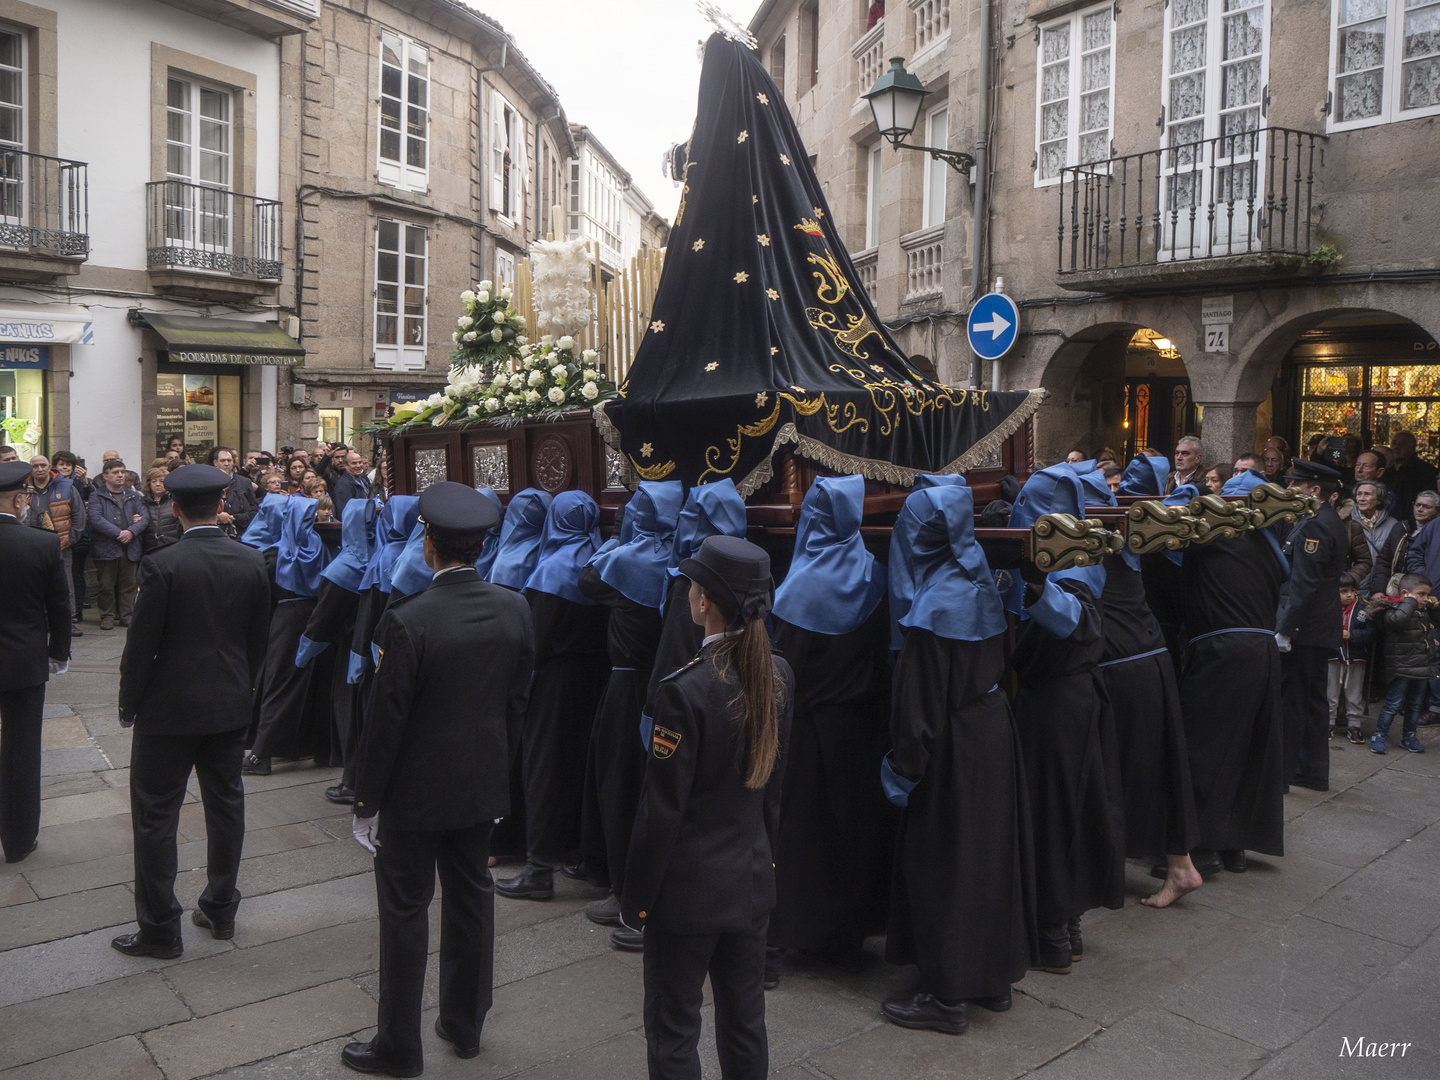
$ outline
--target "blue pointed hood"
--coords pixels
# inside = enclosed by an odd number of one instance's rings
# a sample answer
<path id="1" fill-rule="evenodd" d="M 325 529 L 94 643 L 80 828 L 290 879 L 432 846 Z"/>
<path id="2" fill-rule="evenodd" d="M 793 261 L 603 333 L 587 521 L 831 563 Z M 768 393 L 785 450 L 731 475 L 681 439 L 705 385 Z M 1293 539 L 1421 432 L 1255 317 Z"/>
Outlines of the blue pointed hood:
<path id="1" fill-rule="evenodd" d="M 965 485 L 944 485 L 913 491 L 903 506 L 892 534 L 889 562 L 892 614 L 897 607 L 903 609 L 896 620 L 901 627 L 920 627 L 949 640 L 980 641 L 1002 633 L 1006 627 L 1003 604 L 983 552 L 974 536 L 973 494 Z"/>
<path id="2" fill-rule="evenodd" d="M 889 614 L 891 626 L 891 650 L 898 650 L 904 642 L 899 620 L 908 610 L 913 596 L 914 584 L 909 578 L 907 569 L 892 562 L 887 566 L 887 583 L 890 596 Z M 920 522 L 916 517 L 902 512 L 898 516 L 892 530 L 891 551 L 896 550 L 897 538 L 901 548 L 908 549 L 912 544 Z M 912 492 L 952 486 L 968 487 L 964 477 L 958 474 L 917 474 L 912 483 Z"/>
<path id="3" fill-rule="evenodd" d="M 944 486 L 969 486 L 962 474 L 926 474 L 922 473 L 916 475 L 912 483 L 912 491 Z"/>
<path id="4" fill-rule="evenodd" d="M 732 480 L 728 479 L 691 488 L 684 507 L 678 518 L 667 574 L 672 578 L 681 576 L 678 568 L 682 560 L 695 556 L 705 539 L 715 535 L 726 535 L 745 538 L 747 524 L 745 505 Z"/>
<path id="5" fill-rule="evenodd" d="M 324 569 L 321 576 L 349 592 L 358 593 L 370 558 L 376 523 L 380 510 L 377 500 L 353 498 L 343 507 L 341 527 L 341 551 Z"/>
<path id="6" fill-rule="evenodd" d="M 1081 482 L 1083 490 L 1084 504 L 1088 506 L 1095 505 L 1114 506 L 1118 505 L 1115 495 L 1110 489 L 1103 471 L 1096 467 L 1095 462 L 1091 461 L 1072 463 L 1069 467 L 1073 469 Z"/>
<path id="7" fill-rule="evenodd" d="M 475 568 L 482 578 L 487 578 L 498 552 L 500 535 L 504 516 L 504 506 L 496 492 L 490 486 L 476 487 L 476 491 L 493 504 L 500 516 L 500 522 L 487 531 L 481 553 L 475 562 Z"/>
<path id="8" fill-rule="evenodd" d="M 590 561 L 603 581 L 633 602 L 646 607 L 660 609 L 669 579 L 666 574 L 678 518 L 684 502 L 683 488 L 678 481 L 641 482 L 624 508 L 624 519 L 617 538 L 607 543 Z"/>
<path id="9" fill-rule="evenodd" d="M 360 583 L 361 592 L 380 585 L 382 553 L 388 545 L 397 541 L 403 542 L 408 536 L 409 528 L 400 533 L 397 518 L 403 518 L 409 507 L 414 506 L 414 514 L 418 519 L 418 498 L 411 496 L 392 496 L 380 509 L 376 521 L 370 556 Z M 385 590 L 390 589 L 387 580 Z"/>
<path id="10" fill-rule="evenodd" d="M 1016 499 L 1008 523 L 1010 528 L 1030 528 L 1042 516 L 1057 513 L 1068 514 L 1078 519 L 1084 518 L 1085 494 L 1080 479 L 1069 465 L 1057 464 L 1038 471 L 1029 477 Z M 1105 578 L 1104 565 L 1077 567 L 1050 573 L 1047 577 L 1056 581 L 1071 579 L 1084 582 L 1096 599 L 1102 594 Z M 1011 593 L 1010 605 L 1023 616 L 1023 608 L 1016 608 L 1016 596 L 1023 598 L 1023 588 Z"/>
<path id="11" fill-rule="evenodd" d="M 312 597 L 317 595 L 325 562 L 325 547 L 314 527 L 317 503 L 309 498 L 291 497 L 286 502 L 281 540 L 277 550 L 276 581 L 279 586 L 300 596 Z"/>
<path id="12" fill-rule="evenodd" d="M 547 511 L 537 564 L 524 585 L 525 590 L 555 595 L 575 603 L 589 605 L 594 603 L 579 591 L 579 581 L 582 570 L 600 547 L 599 509 L 593 498 L 581 491 L 569 490 L 556 494 Z"/>
<path id="13" fill-rule="evenodd" d="M 1140 454 L 1136 456 L 1126 467 L 1122 476 L 1120 488 L 1121 494 L 1140 496 L 1151 496 L 1158 497 L 1164 493 L 1169 474 L 1169 462 L 1163 457 Z"/>
<path id="14" fill-rule="evenodd" d="M 256 515 L 247 527 L 242 537 L 242 542 L 263 552 L 276 548 L 280 544 L 283 527 L 285 507 L 290 498 L 283 494 L 272 493 L 265 496 L 261 501 Z"/>
<path id="15" fill-rule="evenodd" d="M 424 560 L 425 523 L 418 520 L 389 570 L 390 591 L 409 596 L 427 591 L 434 573 Z"/>
<path id="16" fill-rule="evenodd" d="M 790 568 L 775 594 L 773 613 L 786 622 L 813 632 L 834 635 L 848 634 L 863 624 L 886 593 L 886 569 L 866 548 L 860 532 L 866 483 L 861 475 L 843 477 L 815 479 L 804 498 L 797 527 L 795 549 Z"/>
<path id="17" fill-rule="evenodd" d="M 552 501 L 551 494 L 536 488 L 527 488 L 514 495 L 509 503 L 502 523 L 497 553 L 492 563 L 488 581 L 519 591 L 536 566 L 547 513 Z"/>

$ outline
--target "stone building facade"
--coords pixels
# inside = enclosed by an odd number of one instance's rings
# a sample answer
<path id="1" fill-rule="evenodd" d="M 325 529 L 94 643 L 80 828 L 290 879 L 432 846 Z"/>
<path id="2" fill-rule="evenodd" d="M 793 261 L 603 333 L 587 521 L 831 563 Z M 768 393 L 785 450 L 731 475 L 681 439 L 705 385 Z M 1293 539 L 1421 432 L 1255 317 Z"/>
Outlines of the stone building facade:
<path id="1" fill-rule="evenodd" d="M 1440 458 L 1440 173 L 1440 6 L 1420 0 L 1164 0 L 1096 4 L 1045 0 L 886 0 L 883 19 L 867 28 L 874 5 L 864 0 L 766 0 L 749 24 L 799 126 L 863 283 L 908 350 L 927 357 L 950 382 L 1046 387 L 1051 393 L 1037 420 L 1038 455 L 1052 462 L 1069 450 L 1171 448 L 1179 434 L 1199 429 L 1211 460 L 1228 459 L 1276 434 L 1302 445 L 1315 433 L 1349 433 L 1381 445 L 1402 429 L 1418 433 L 1424 458 Z M 963 327 L 972 294 L 973 178 L 879 140 L 863 93 L 896 56 L 931 90 L 911 142 L 969 151 L 975 146 L 983 12 L 992 18 L 989 208 L 982 221 L 982 281 L 991 288 L 998 277 L 1021 308 L 1020 337 L 997 371 L 972 363 Z"/>
<path id="2" fill-rule="evenodd" d="M 566 200 L 566 227 L 569 238 L 595 241 L 599 248 L 603 277 L 627 266 L 642 248 L 663 248 L 668 238 L 669 225 L 642 191 L 634 184 L 632 176 L 585 125 L 571 124 L 575 152 L 568 165 Z"/>

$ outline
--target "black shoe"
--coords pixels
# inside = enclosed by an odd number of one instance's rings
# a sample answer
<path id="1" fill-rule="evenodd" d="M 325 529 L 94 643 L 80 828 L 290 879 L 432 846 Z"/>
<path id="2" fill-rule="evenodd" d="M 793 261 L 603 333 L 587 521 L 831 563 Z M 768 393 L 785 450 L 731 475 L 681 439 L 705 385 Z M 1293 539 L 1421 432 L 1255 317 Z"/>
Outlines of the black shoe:
<path id="1" fill-rule="evenodd" d="M 1083 957 L 1084 949 L 1083 940 L 1080 925 L 1080 919 L 1071 919 L 1068 928 L 1072 961 L 1078 961 Z"/>
<path id="2" fill-rule="evenodd" d="M 17 863 L 22 861 L 37 849 L 38 845 L 38 839 L 31 843 L 29 847 L 24 851 L 13 856 L 7 854 L 5 858 L 5 863 Z"/>
<path id="3" fill-rule="evenodd" d="M 1219 853 L 1225 869 L 1230 872 L 1238 874 L 1245 873 L 1247 869 L 1247 859 L 1245 850 L 1241 849 L 1224 850 Z"/>
<path id="4" fill-rule="evenodd" d="M 272 768 L 270 757 L 257 757 L 254 753 L 246 755 L 242 763 L 242 775 L 271 776 Z"/>
<path id="5" fill-rule="evenodd" d="M 968 1008 L 964 1002 L 949 1006 L 943 1004 L 931 994 L 919 992 L 912 995 L 888 999 L 882 1003 L 882 1014 L 889 1020 L 899 1026 L 912 1029 L 930 1030 L 953 1035 L 963 1034 L 968 1026 Z"/>
<path id="6" fill-rule="evenodd" d="M 404 1066 L 387 1061 L 374 1051 L 372 1042 L 351 1042 L 343 1048 L 341 1056 L 344 1065 L 357 1072 L 405 1078 L 420 1076 L 423 1071 L 423 1063 L 411 1066 Z"/>
<path id="7" fill-rule="evenodd" d="M 79 628 L 78 624 L 72 626 L 71 636 L 73 637 L 84 636 L 84 631 Z"/>
<path id="8" fill-rule="evenodd" d="M 441 1018 L 437 1015 L 434 1025 L 434 1031 L 439 1038 L 453 1045 L 455 1054 L 458 1058 L 465 1059 L 476 1057 L 479 1053 L 479 1047 L 478 1040 L 474 1045 L 460 1046 L 456 1041 L 444 1028 Z"/>
<path id="9" fill-rule="evenodd" d="M 780 983 L 783 972 L 785 950 L 781 947 L 767 946 L 766 951 L 762 984 L 765 990 L 775 989 Z"/>
<path id="10" fill-rule="evenodd" d="M 549 900 L 554 897 L 553 870 L 548 866 L 527 860 L 520 873 L 516 877 L 496 880 L 494 884 L 495 891 L 501 895 L 512 899 Z"/>
<path id="11" fill-rule="evenodd" d="M 1069 947 L 1061 948 L 1046 947 L 1042 944 L 1039 951 L 1038 963 L 1031 967 L 1053 974 L 1069 974 L 1072 966 L 1072 955 Z"/>
<path id="12" fill-rule="evenodd" d="M 981 1007 L 992 1012 L 1003 1012 L 1011 1010 L 1013 1002 L 1011 990 L 1007 990 L 1003 995 L 995 997 L 968 999 L 968 1003 Z"/>
<path id="13" fill-rule="evenodd" d="M 638 931 L 622 926 L 613 930 L 610 934 L 612 945 L 621 951 L 636 952 L 644 952 L 644 937 L 643 930 Z"/>
<path id="14" fill-rule="evenodd" d="M 132 957 L 151 957 L 159 959 L 175 959 L 183 954 L 183 943 L 179 937 L 171 939 L 147 939 L 140 933 L 118 936 L 112 940 L 111 945 L 118 951 Z"/>
<path id="15" fill-rule="evenodd" d="M 219 940 L 229 940 L 233 938 L 235 930 L 234 921 L 216 923 L 208 915 L 198 908 L 192 910 L 192 923 L 199 928 L 210 930 L 212 938 Z"/>
<path id="16" fill-rule="evenodd" d="M 1297 774 L 1291 778 L 1290 784 L 1296 786 L 1319 792 L 1329 792 L 1328 780 Z"/>
<path id="17" fill-rule="evenodd" d="M 325 798 L 332 803 L 344 805 L 353 805 L 357 799 L 354 791 L 343 783 L 338 784 L 325 789 L 324 794 Z"/>
<path id="18" fill-rule="evenodd" d="M 614 927 L 621 927 L 620 908 L 618 899 L 612 894 L 602 900 L 594 901 L 585 905 L 584 912 L 589 920 L 599 925 Z"/>
<path id="19" fill-rule="evenodd" d="M 1191 852 L 1192 861 L 1197 871 L 1205 878 L 1219 872 L 1223 865 L 1219 853 L 1213 849 L 1197 848 Z"/>
<path id="20" fill-rule="evenodd" d="M 600 872 L 596 868 L 588 859 L 583 858 L 563 862 L 561 870 L 567 877 L 594 886 L 609 889 L 608 875 Z"/>
<path id="21" fill-rule="evenodd" d="M 1367 741 L 1360 728 L 1347 728 L 1347 738 L 1350 743 L 1363 746 Z"/>

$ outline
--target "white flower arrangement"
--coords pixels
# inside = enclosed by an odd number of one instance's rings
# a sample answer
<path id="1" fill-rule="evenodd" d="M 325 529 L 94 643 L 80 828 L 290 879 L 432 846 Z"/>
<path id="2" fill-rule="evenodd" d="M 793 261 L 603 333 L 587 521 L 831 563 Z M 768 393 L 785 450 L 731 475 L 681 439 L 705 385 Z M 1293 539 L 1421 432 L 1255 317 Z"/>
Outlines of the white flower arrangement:
<path id="1" fill-rule="evenodd" d="M 538 325 L 554 333 L 572 335 L 588 325 L 593 313 L 591 297 L 588 286 L 591 272 L 591 258 L 585 241 L 581 240 L 539 241 L 531 245 L 531 271 Z"/>

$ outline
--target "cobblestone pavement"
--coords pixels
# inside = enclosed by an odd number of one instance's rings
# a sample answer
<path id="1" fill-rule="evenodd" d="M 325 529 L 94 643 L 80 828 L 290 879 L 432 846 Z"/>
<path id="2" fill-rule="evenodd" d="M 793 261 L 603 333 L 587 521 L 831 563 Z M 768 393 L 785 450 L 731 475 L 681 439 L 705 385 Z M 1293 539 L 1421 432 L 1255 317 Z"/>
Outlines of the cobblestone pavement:
<path id="1" fill-rule="evenodd" d="M 1028 975 L 1007 1014 L 977 1013 L 963 1038 L 900 1030 L 881 1021 L 879 1001 L 912 985 L 913 971 L 883 964 L 881 940 L 870 941 L 866 969 L 850 975 L 795 960 L 767 1001 L 772 1065 L 783 1077 L 877 1077 L 1218 1078 L 1440 1078 L 1440 739 L 1426 731 L 1432 753 L 1375 755 L 1344 741 L 1333 744 L 1333 791 L 1287 795 L 1286 858 L 1253 858 L 1245 876 L 1222 875 L 1172 910 L 1156 912 L 1134 902 L 1155 884 L 1132 863 L 1126 907 L 1086 918 L 1086 955 L 1069 976 Z M 102 633 L 90 622 L 67 675 L 50 682 L 44 734 L 45 798 L 39 849 L 22 864 L 0 867 L 0 1069 L 7 1077 L 106 1080 L 352 1076 L 337 1060 L 343 1042 L 372 1033 L 377 977 L 375 899 L 368 858 L 350 836 L 349 818 L 322 798 L 336 771 L 281 766 L 270 778 L 246 778 L 248 832 L 239 883 L 244 894 L 233 942 L 215 942 L 185 921 L 185 954 L 176 961 L 130 960 L 108 947 L 111 936 L 134 928 L 127 782 L 129 736 L 116 723 L 116 673 L 124 632 Z M 644 1076 L 640 957 L 611 951 L 607 932 L 587 922 L 579 908 L 597 894 L 564 878 L 550 903 L 497 901 L 496 993 L 478 1058 L 461 1062 L 431 1033 L 437 976 L 432 962 L 424 1019 L 428 1076 L 592 1080 Z M 193 788 L 181 818 L 179 898 L 188 909 L 203 887 L 204 822 Z M 1410 1045 L 1401 1057 L 1342 1057 L 1360 1039 Z M 706 1017 L 706 1076 L 719 1076 Z M 438 943 L 438 902 L 432 914 L 432 950 Z"/>

